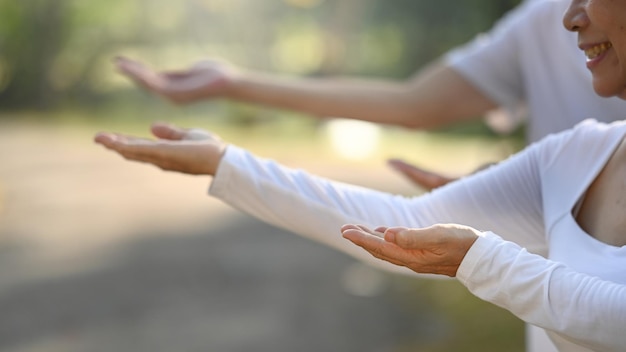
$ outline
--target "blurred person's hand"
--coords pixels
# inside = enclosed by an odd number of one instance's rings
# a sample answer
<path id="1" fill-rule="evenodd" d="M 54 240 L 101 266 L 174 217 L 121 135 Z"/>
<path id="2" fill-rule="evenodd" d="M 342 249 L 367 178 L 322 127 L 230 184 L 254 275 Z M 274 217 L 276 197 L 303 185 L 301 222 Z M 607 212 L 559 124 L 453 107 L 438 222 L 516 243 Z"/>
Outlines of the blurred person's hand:
<path id="1" fill-rule="evenodd" d="M 231 88 L 237 74 L 233 67 L 224 62 L 215 60 L 202 60 L 185 69 L 157 71 L 138 61 L 123 57 L 117 57 L 114 61 L 118 71 L 143 88 L 159 95 L 177 104 L 185 104 L 221 96 L 227 93 Z"/>
<path id="2" fill-rule="evenodd" d="M 95 142 L 104 146 L 108 149 L 113 150 L 128 160 L 153 164 L 163 170 L 195 175 L 214 175 L 227 145 L 216 135 L 200 129 L 185 129 L 162 123 L 154 123 L 151 128 L 151 132 L 158 139 L 148 139 L 114 133 L 99 133 L 94 137 Z"/>
<path id="3" fill-rule="evenodd" d="M 388 165 L 418 186 L 427 190 L 431 190 L 442 186 L 457 179 L 455 178 L 446 176 L 430 171 L 426 170 L 415 165 L 410 164 L 402 160 L 396 159 L 388 159 Z"/>
<path id="4" fill-rule="evenodd" d="M 458 269 L 467 252 L 479 236 L 479 232 L 471 227 L 453 224 L 439 224 L 424 228 L 388 227 L 380 227 L 373 230 L 361 225 L 349 224 L 342 226 L 341 230 L 343 237 L 363 248 L 375 257 L 400 266 L 404 266 L 418 273 L 438 274 L 455 277 Z"/>
<path id="5" fill-rule="evenodd" d="M 453 177 L 447 176 L 424 169 L 399 159 L 388 159 L 388 165 L 400 173 L 418 186 L 427 190 L 431 190 L 445 185 L 458 179 L 458 177 Z M 494 164 L 495 163 L 486 163 L 475 170 L 471 173 L 475 173 L 484 169 Z"/>

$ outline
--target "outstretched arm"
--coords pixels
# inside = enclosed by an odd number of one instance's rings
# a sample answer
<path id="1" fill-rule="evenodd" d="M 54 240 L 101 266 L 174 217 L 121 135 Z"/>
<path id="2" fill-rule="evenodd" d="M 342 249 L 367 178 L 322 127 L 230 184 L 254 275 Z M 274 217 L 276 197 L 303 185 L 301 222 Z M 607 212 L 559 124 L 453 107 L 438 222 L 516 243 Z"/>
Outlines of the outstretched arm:
<path id="1" fill-rule="evenodd" d="M 368 79 L 336 78 L 297 78 L 240 70 L 223 62 L 208 60 L 199 62 L 186 69 L 157 71 L 138 61 L 120 57 L 114 60 L 118 70 L 140 86 L 176 103 L 188 103 L 215 98 L 223 98 L 309 113 L 321 117 L 342 117 L 413 128 L 436 128 L 480 117 L 486 112 L 496 107 L 495 103 L 453 69 L 441 62 L 435 62 L 405 81 L 391 81 Z"/>
<path id="2" fill-rule="evenodd" d="M 557 333 L 562 338 L 598 351 L 621 351 L 626 344 L 623 328 L 626 323 L 626 286 L 574 271 L 564 265 L 530 253 L 512 242 L 505 241 L 492 233 L 481 233 L 471 228 L 458 225 L 437 225 L 426 228 L 412 229 L 402 227 L 370 229 L 359 225 L 343 225 L 342 230 L 343 236 L 379 259 L 408 268 L 419 273 L 432 273 L 456 276 L 476 296 L 506 309 L 525 321 Z"/>
<path id="3" fill-rule="evenodd" d="M 461 223 L 478 228 L 503 232 L 535 250 L 543 248 L 542 223 L 537 211 L 539 207 L 537 179 L 532 163 L 532 153 L 493 173 L 461 181 L 422 197 L 409 198 L 327 180 L 302 171 L 286 168 L 271 160 L 261 159 L 235 146 L 226 147 L 224 143 L 213 137 L 205 141 L 189 140 L 187 135 L 195 130 L 185 130 L 165 125 L 155 125 L 152 132 L 160 139 L 149 140 L 119 135 L 99 134 L 95 140 L 128 159 L 151 163 L 163 169 L 186 173 L 214 175 L 209 193 L 235 208 L 271 224 L 323 243 L 359 258 L 380 265 L 381 261 L 374 260 L 360 249 L 350 245 L 339 236 L 338 229 L 345 223 L 402 225 L 413 227 L 429 226 L 436 223 Z"/>

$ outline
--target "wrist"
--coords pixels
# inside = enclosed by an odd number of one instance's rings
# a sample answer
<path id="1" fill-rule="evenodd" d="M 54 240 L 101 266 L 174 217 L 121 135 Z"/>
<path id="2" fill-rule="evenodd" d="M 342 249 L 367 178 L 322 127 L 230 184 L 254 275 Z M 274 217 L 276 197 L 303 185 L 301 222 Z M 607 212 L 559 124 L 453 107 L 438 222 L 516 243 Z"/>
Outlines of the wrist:
<path id="1" fill-rule="evenodd" d="M 205 164 L 206 168 L 204 173 L 211 176 L 215 176 L 226 151 L 228 145 L 223 142 L 216 142 L 218 143 L 211 144 L 207 154 L 208 162 Z"/>
<path id="2" fill-rule="evenodd" d="M 250 73 L 244 72 L 238 72 L 234 73 L 228 78 L 224 88 L 222 96 L 229 99 L 240 99 L 245 96 L 245 92 L 246 88 L 250 85 L 252 81 Z"/>

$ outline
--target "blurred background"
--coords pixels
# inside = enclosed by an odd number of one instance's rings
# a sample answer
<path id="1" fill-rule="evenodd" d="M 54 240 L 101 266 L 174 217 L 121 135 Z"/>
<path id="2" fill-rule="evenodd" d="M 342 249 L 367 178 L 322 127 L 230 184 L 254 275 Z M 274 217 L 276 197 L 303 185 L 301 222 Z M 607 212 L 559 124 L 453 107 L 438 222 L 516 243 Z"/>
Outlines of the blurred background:
<path id="1" fill-rule="evenodd" d="M 111 61 L 117 54 L 139 59 L 159 68 L 183 68 L 202 58 L 220 58 L 240 67 L 289 75 L 316 77 L 343 75 L 404 79 L 451 48 L 490 28 L 501 15 L 517 4 L 517 0 L 339 0 L 108 0 L 0 0 L 0 351 L 481 351 L 523 351 L 523 325 L 515 316 L 476 299 L 454 280 L 419 280 L 378 271 L 336 251 L 258 222 L 206 196 L 210 179 L 161 172 L 150 166 L 128 163 L 92 143 L 93 134 L 101 130 L 147 135 L 150 122 L 163 121 L 215 131 L 227 140 L 291 166 L 301 167 L 323 176 L 408 195 L 424 192 L 387 168 L 385 160 L 394 156 L 453 175 L 468 173 L 481 164 L 507 157 L 524 143 L 519 133 L 496 135 L 481 121 L 441 131 L 423 132 L 334 119 L 322 121 L 309 116 L 240 103 L 216 100 L 184 107 L 173 106 L 136 88 L 115 72 Z"/>

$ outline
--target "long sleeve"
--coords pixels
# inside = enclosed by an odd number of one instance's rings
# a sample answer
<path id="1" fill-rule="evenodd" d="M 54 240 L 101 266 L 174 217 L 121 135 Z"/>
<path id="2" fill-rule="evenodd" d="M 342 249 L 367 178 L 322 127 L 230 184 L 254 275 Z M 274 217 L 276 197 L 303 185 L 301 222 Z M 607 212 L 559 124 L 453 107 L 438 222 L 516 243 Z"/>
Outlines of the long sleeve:
<path id="1" fill-rule="evenodd" d="M 620 271 L 615 281 L 609 275 L 605 280 L 573 269 L 562 262 L 546 259 L 548 241 L 554 239 L 555 222 L 566 214 L 584 189 L 586 179 L 602 168 L 613 148 L 621 142 L 626 129 L 625 124 L 602 125 L 586 122 L 571 130 L 547 137 L 497 165 L 449 184 L 423 196 L 409 198 L 332 181 L 282 166 L 273 161 L 258 158 L 235 146 L 228 147 L 211 185 L 210 193 L 228 204 L 266 222 L 331 246 L 357 258 L 391 270 L 405 270 L 374 258 L 341 237 L 339 227 L 347 222 L 371 226 L 394 226 L 423 227 L 438 223 L 457 223 L 470 226 L 487 234 L 476 241 L 465 257 L 457 274 L 458 279 L 476 296 L 507 309 L 525 321 L 546 329 L 557 346 L 565 346 L 566 350 L 582 351 L 586 349 L 616 351 L 626 346 L 626 334 L 621 333 L 626 322 L 626 289 Z M 563 160 L 568 160 L 574 168 L 564 167 Z"/>
<path id="2" fill-rule="evenodd" d="M 486 233 L 484 237 L 479 238 L 468 252 L 457 273 L 457 278 L 476 296 L 506 309 L 527 322 L 544 328 L 557 334 L 552 337 L 558 345 L 559 339 L 564 339 L 572 343 L 597 351 L 623 351 L 626 346 L 626 286 L 573 271 L 565 265 L 532 254 L 512 242 L 505 241 L 492 233 Z"/>
<path id="3" fill-rule="evenodd" d="M 258 158 L 235 146 L 229 146 L 224 156 L 210 187 L 210 194 L 230 205 L 263 221 L 336 248 L 357 258 L 393 270 L 404 270 L 376 259 L 341 237 L 339 229 L 343 224 L 354 223 L 372 226 L 396 226 L 423 227 L 438 223 L 458 223 L 507 235 L 508 239 L 520 243 L 534 251 L 545 252 L 541 214 L 541 199 L 537 168 L 533 166 L 534 153 L 530 152 L 517 156 L 493 169 L 461 180 L 420 197 L 409 198 L 337 182 L 314 176 L 300 170 L 289 169 L 272 161 Z"/>

